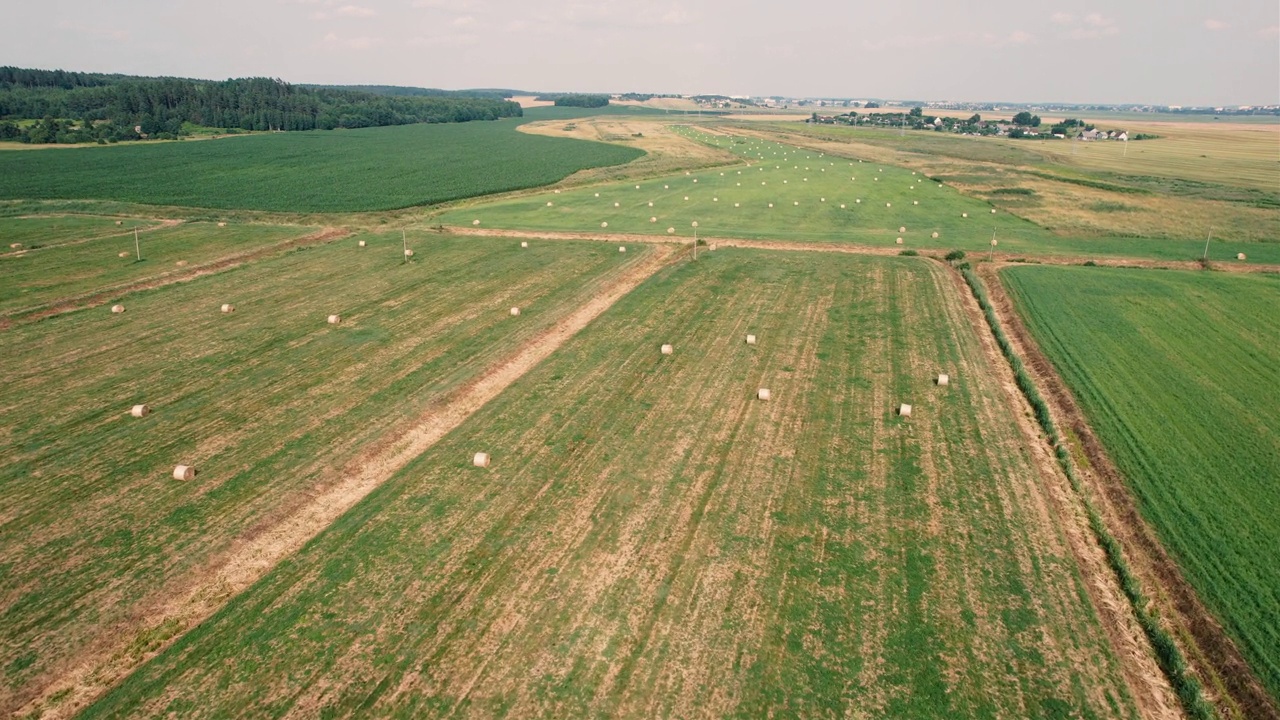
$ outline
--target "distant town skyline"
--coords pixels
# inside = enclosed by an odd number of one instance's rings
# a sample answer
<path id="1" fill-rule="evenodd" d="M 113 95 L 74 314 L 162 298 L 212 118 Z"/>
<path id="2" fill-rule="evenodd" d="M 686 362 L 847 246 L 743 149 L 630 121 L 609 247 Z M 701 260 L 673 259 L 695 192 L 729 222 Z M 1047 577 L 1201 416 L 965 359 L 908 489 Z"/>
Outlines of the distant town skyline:
<path id="1" fill-rule="evenodd" d="M 801 5 L 740 3 L 727 0 L 556 0 L 540 3 L 485 0 L 227 0 L 215 6 L 141 0 L 105 4 L 79 0 L 52 0 L 9 8 L 0 31 L 0 64 L 81 71 L 208 78 L 269 76 L 295 83 L 398 85 L 449 88 L 499 87 L 540 91 L 629 92 L 763 96 L 879 98 L 968 102 L 1225 106 L 1280 104 L 1280 5 L 1273 0 L 1225 0 L 1211 4 L 1172 0 L 1157 7 L 1128 0 L 1052 9 L 1007 4 L 843 3 L 821 0 Z"/>

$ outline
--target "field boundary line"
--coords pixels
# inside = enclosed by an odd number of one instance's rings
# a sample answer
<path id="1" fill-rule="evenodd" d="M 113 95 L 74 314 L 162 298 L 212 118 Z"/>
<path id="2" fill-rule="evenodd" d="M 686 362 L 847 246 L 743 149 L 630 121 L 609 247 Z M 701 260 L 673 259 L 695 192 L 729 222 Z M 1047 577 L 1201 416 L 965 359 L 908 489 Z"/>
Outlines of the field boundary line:
<path id="1" fill-rule="evenodd" d="M 1166 611 L 1159 614 L 1175 628 L 1174 638 L 1191 661 L 1191 669 L 1213 691 L 1215 710 L 1228 717 L 1280 720 L 1280 711 L 1226 632 L 1202 601 L 1138 510 L 1137 502 L 1125 479 L 1094 432 L 1071 391 L 1031 335 L 1015 308 L 999 275 L 1000 265 L 979 264 L 979 274 L 985 281 L 995 314 L 1008 332 L 1010 342 L 1023 359 L 1037 386 L 1046 389 L 1045 399 L 1060 431 L 1070 431 L 1084 454 L 1088 464 L 1077 464 L 1079 474 L 1097 505 L 1105 528 L 1119 540 L 1125 555 L 1151 599 L 1150 604 Z"/>
<path id="2" fill-rule="evenodd" d="M 38 321 L 48 317 L 100 306 L 124 295 L 194 280 L 205 276 L 214 274 L 294 248 L 331 242 L 352 235 L 351 231 L 342 228 L 328 227 L 319 231 L 281 241 L 267 246 L 230 255 L 178 271 L 172 271 L 148 278 L 98 289 L 91 292 L 50 301 L 45 303 L 0 314 L 0 331 L 15 325 Z"/>
<path id="3" fill-rule="evenodd" d="M 1214 262 L 1206 266 L 1198 261 L 1167 261 L 1119 256 L 1099 258 L 1094 256 L 1036 255 L 996 252 L 991 255 L 998 264 L 1011 263 L 1016 258 L 1035 258 L 1031 262 L 1013 264 L 1020 266 L 1042 264 L 1080 266 L 1087 262 L 1102 267 L 1203 271 L 1207 270 L 1237 273 L 1280 273 L 1280 264 L 1237 264 Z M 523 230 L 447 226 L 440 226 L 448 235 L 578 241 L 631 242 L 653 244 L 691 245 L 692 237 L 613 233 Z M 830 243 L 709 236 L 702 234 L 698 239 L 712 245 L 763 250 L 819 252 L 888 256 L 900 256 L 903 250 L 898 246 L 883 247 L 848 242 Z M 927 257 L 929 253 L 944 254 L 946 248 L 918 249 L 918 256 Z"/>
<path id="4" fill-rule="evenodd" d="M 1002 354 L 976 300 L 958 272 L 948 267 L 943 270 L 956 293 L 961 312 L 973 328 L 981 348 L 1004 395 L 1036 468 L 1049 506 L 1057 512 L 1061 530 L 1081 576 L 1081 582 L 1097 615 L 1141 716 L 1145 718 L 1184 718 L 1174 690 L 1156 662 L 1148 642 L 1103 551 L 1093 537 L 1080 497 L 1072 490 L 1069 480 L 1052 455 L 1052 449 L 1034 419 L 1034 409 L 1018 386 L 1012 369 Z"/>
<path id="5" fill-rule="evenodd" d="M 477 378 L 434 405 L 396 436 L 372 441 L 372 449 L 346 467 L 336 483 L 317 492 L 307 503 L 280 521 L 238 539 L 226 553 L 187 576 L 199 579 L 145 618 L 145 626 L 124 632 L 104 632 L 103 645 L 78 664 L 44 686 L 37 697 L 16 714 L 22 716 L 37 714 L 45 718 L 64 718 L 74 714 L 220 609 L 225 603 L 251 586 L 283 560 L 293 554 L 405 466 L 410 463 L 548 357 L 617 302 L 664 267 L 678 255 L 668 246 L 655 246 L 653 251 L 597 291 L 589 300 L 485 370 Z M 165 639 L 136 654 L 133 649 L 139 639 L 163 635 Z"/>

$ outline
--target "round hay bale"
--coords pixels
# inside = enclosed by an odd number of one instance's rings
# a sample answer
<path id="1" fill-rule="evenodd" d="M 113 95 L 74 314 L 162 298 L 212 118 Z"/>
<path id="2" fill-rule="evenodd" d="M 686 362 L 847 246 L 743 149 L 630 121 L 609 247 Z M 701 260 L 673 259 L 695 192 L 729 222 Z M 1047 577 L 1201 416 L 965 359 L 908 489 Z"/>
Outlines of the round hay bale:
<path id="1" fill-rule="evenodd" d="M 772 203 L 768 203 L 768 207 L 771 208 L 775 207 L 774 206 L 774 204 Z"/>
<path id="2" fill-rule="evenodd" d="M 651 201 L 649 202 L 648 203 L 648 207 L 653 207 L 654 205 L 655 204 Z"/>
<path id="3" fill-rule="evenodd" d="M 230 313 L 234 312 L 235 308 L 233 304 L 227 303 L 221 304 L 221 313 Z"/>
<path id="4" fill-rule="evenodd" d="M 403 251 L 406 258 L 411 257 L 415 254 L 413 249 L 407 249 L 407 248 Z"/>
<path id="5" fill-rule="evenodd" d="M 665 355 L 669 355 L 673 354 L 673 346 L 669 344 L 663 344 L 660 349 L 661 354 Z"/>
<path id="6" fill-rule="evenodd" d="M 360 240 L 358 243 L 358 247 L 364 248 L 367 244 L 365 240 Z"/>
<path id="7" fill-rule="evenodd" d="M 718 197 L 713 197 L 713 202 L 718 202 Z"/>
<path id="8" fill-rule="evenodd" d="M 635 185 L 635 189 L 639 190 L 641 187 L 642 186 L 638 185 L 639 184 Z M 695 181 L 696 183 L 696 180 Z"/>
<path id="9" fill-rule="evenodd" d="M 903 238 L 901 237 L 897 237 L 896 240 L 896 244 L 900 244 L 899 245 L 903 244 Z"/>
<path id="10" fill-rule="evenodd" d="M 962 214 L 962 218 L 967 218 L 968 216 L 967 212 L 963 213 Z"/>
<path id="11" fill-rule="evenodd" d="M 526 241 L 522 241 L 520 247 L 523 248 L 528 248 L 528 242 Z"/>
<path id="12" fill-rule="evenodd" d="M 891 203 L 886 202 L 886 208 L 887 208 L 891 207 Z"/>
<path id="13" fill-rule="evenodd" d="M 917 201 L 913 201 L 913 205 L 917 205 L 918 207 L 919 202 Z"/>
<path id="14" fill-rule="evenodd" d="M 695 183 L 699 182 L 698 181 L 697 177 L 696 179 L 695 177 L 692 182 Z"/>
<path id="15" fill-rule="evenodd" d="M 125 309 L 124 305 L 120 304 L 116 304 L 111 307 L 111 313 L 116 314 L 124 313 Z"/>
<path id="16" fill-rule="evenodd" d="M 674 234 L 675 232 L 675 228 L 673 227 L 669 227 L 666 232 L 669 234 Z"/>
<path id="17" fill-rule="evenodd" d="M 519 307 L 511 307 L 509 311 L 511 316 L 519 316 L 521 312 Z"/>
<path id="18" fill-rule="evenodd" d="M 939 237 L 939 233 L 935 231 L 931 234 L 931 235 L 932 238 L 936 239 Z"/>
<path id="19" fill-rule="evenodd" d="M 990 210 L 991 214 L 996 214 L 997 210 L 993 208 Z"/>
<path id="20" fill-rule="evenodd" d="M 621 253 L 625 253 L 626 251 L 626 247 L 624 246 L 619 246 L 618 250 L 620 254 Z"/>
<path id="21" fill-rule="evenodd" d="M 821 197 L 819 201 L 825 203 L 825 197 Z"/>
<path id="22" fill-rule="evenodd" d="M 118 220 L 114 222 L 117 226 L 121 226 L 122 225 L 122 221 Z"/>
<path id="23" fill-rule="evenodd" d="M 684 196 L 683 199 L 684 201 L 688 201 L 689 199 L 689 197 L 688 196 Z"/>
<path id="24" fill-rule="evenodd" d="M 608 227 L 608 223 L 606 222 L 601 222 L 600 227 L 602 228 L 606 228 Z"/>
<path id="25" fill-rule="evenodd" d="M 490 456 L 486 453 L 478 452 L 474 454 L 472 462 L 474 467 L 487 468 L 490 464 Z"/>
<path id="26" fill-rule="evenodd" d="M 665 191 L 665 189 L 669 189 L 669 185 L 665 185 L 665 183 L 663 187 Z"/>
<path id="27" fill-rule="evenodd" d="M 180 267 L 184 267 L 188 264 L 186 260 L 180 260 L 175 263 L 176 266 Z"/>
<path id="28" fill-rule="evenodd" d="M 1240 261 L 1246 260 L 1246 254 L 1244 253 L 1238 253 L 1237 256 L 1237 260 L 1242 260 Z"/>
<path id="29" fill-rule="evenodd" d="M 220 222 L 216 225 L 221 228 L 222 228 L 226 226 L 226 222 Z"/>
<path id="30" fill-rule="evenodd" d="M 747 345 L 757 345 L 757 339 L 754 334 L 747 334 L 745 340 Z"/>
<path id="31" fill-rule="evenodd" d="M 856 205 L 861 203 L 861 198 L 855 200 Z"/>
<path id="32" fill-rule="evenodd" d="M 909 417 L 911 413 L 912 406 L 909 404 L 901 404 L 898 409 L 898 415 L 901 417 Z"/>
<path id="33" fill-rule="evenodd" d="M 193 480 L 198 473 L 194 467 L 186 465 L 176 465 L 173 471 L 173 478 L 182 481 L 188 481 Z"/>
<path id="34" fill-rule="evenodd" d="M 327 319 L 328 324 L 335 325 L 340 324 L 341 320 L 340 315 L 336 314 L 330 314 Z"/>
<path id="35" fill-rule="evenodd" d="M 949 383 L 949 376 L 946 374 L 939 374 L 936 379 L 936 384 L 939 386 L 947 386 Z"/>
<path id="36" fill-rule="evenodd" d="M 993 247 L 998 245 L 998 240 L 994 238 L 991 240 L 991 244 Z"/>
<path id="37" fill-rule="evenodd" d="M 846 209 L 846 204 L 843 204 L 843 203 L 839 205 L 840 209 Z"/>
<path id="38" fill-rule="evenodd" d="M 613 205 L 615 208 L 619 208 L 620 207 L 620 203 L 618 202 L 614 202 Z"/>
<path id="39" fill-rule="evenodd" d="M 596 192 L 595 194 L 594 192 L 594 197 L 598 198 L 600 197 L 600 193 Z"/>
<path id="40" fill-rule="evenodd" d="M 474 221 L 473 219 L 473 225 L 475 226 L 479 226 L 481 223 L 479 219 L 475 219 Z"/>
<path id="41" fill-rule="evenodd" d="M 771 393 L 769 389 L 765 388 L 759 388 L 757 392 L 757 398 L 762 401 L 768 401 L 771 397 Z"/>
<path id="42" fill-rule="evenodd" d="M 658 221 L 657 220 L 656 216 L 652 216 L 648 219 L 650 223 L 655 223 Z"/>
<path id="43" fill-rule="evenodd" d="M 736 208 L 740 207 L 740 204 L 735 202 L 734 205 L 735 209 Z"/>
<path id="44" fill-rule="evenodd" d="M 899 233 L 904 233 L 907 231 L 906 230 L 905 226 L 900 226 L 900 227 L 898 230 Z"/>
<path id="45" fill-rule="evenodd" d="M 554 194 L 560 194 L 561 191 L 559 189 L 555 189 L 554 192 Z"/>
<path id="46" fill-rule="evenodd" d="M 119 254 L 118 252 L 118 257 L 122 258 L 126 258 L 130 256 L 130 253 L 126 252 L 120 252 Z"/>
<path id="47" fill-rule="evenodd" d="M 552 201 L 548 201 L 546 204 L 547 207 L 551 207 L 553 206 L 553 202 Z"/>
<path id="48" fill-rule="evenodd" d="M 799 204 L 799 202 L 797 201 L 793 201 L 793 205 L 796 206 L 800 205 Z"/>
<path id="49" fill-rule="evenodd" d="M 132 406 L 130 413 L 132 417 L 139 418 L 145 417 L 149 414 L 150 410 L 149 406 L 145 404 L 139 404 Z"/>

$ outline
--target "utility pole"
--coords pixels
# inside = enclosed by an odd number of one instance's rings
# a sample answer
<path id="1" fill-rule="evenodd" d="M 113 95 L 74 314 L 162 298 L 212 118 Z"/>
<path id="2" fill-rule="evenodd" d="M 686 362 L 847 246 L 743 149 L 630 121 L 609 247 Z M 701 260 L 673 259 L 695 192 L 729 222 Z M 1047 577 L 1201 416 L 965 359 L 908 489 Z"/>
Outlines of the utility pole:
<path id="1" fill-rule="evenodd" d="M 1211 226 L 1206 242 L 1204 253 L 1201 260 L 1207 260 L 1207 253 L 1209 248 L 1209 244 L 1212 234 L 1213 227 Z"/>
<path id="2" fill-rule="evenodd" d="M 408 258 L 407 237 L 404 229 L 402 227 L 402 243 L 403 247 L 402 258 L 402 263 L 408 263 Z"/>
<path id="3" fill-rule="evenodd" d="M 694 232 L 693 259 L 695 262 L 697 258 L 698 241 L 697 234 L 698 222 L 693 220 L 692 225 Z"/>
<path id="4" fill-rule="evenodd" d="M 989 258 L 989 262 L 993 261 L 994 248 L 997 244 L 996 235 L 996 230 L 997 229 L 993 228 L 993 234 L 990 243 Z"/>
<path id="5" fill-rule="evenodd" d="M 140 245 L 138 231 L 136 225 L 134 229 L 135 241 L 135 247 L 136 257 L 139 262 L 141 260 L 140 249 Z"/>

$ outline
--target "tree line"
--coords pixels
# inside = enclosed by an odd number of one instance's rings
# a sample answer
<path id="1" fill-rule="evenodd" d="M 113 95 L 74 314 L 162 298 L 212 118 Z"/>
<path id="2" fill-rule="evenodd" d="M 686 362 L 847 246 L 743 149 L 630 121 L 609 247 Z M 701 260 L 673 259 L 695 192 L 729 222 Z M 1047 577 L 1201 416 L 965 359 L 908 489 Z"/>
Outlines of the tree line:
<path id="1" fill-rule="evenodd" d="M 611 98 L 607 95 L 597 94 L 566 93 L 562 94 L 547 94 L 536 96 L 537 101 L 553 101 L 556 106 L 569 107 L 595 108 L 608 106 Z"/>
<path id="2" fill-rule="evenodd" d="M 457 95 L 391 95 L 353 90 L 295 86 L 278 79 L 254 78 L 209 81 L 174 78 L 151 78 L 0 67 L 0 138 L 37 143 L 109 142 L 147 138 L 173 139 L 189 133 L 191 126 L 237 131 L 290 131 L 484 120 L 522 116 L 520 104 L 492 97 L 472 97 Z M 14 122 L 39 119 L 37 123 Z"/>

